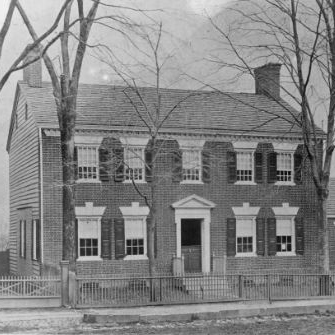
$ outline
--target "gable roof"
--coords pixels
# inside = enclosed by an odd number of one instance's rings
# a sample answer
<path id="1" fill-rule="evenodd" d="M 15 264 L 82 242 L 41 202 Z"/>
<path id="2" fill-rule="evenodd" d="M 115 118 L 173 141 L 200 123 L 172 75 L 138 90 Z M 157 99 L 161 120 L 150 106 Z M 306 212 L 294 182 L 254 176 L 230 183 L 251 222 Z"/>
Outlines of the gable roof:
<path id="1" fill-rule="evenodd" d="M 162 131 L 171 131 L 185 133 L 240 134 L 288 137 L 301 137 L 301 130 L 294 117 L 298 118 L 299 114 L 283 100 L 277 102 L 263 95 L 248 93 L 225 93 L 213 91 L 203 91 L 168 89 L 161 89 L 161 119 L 166 118 L 163 124 Z M 156 106 L 156 88 L 150 87 L 144 87 L 138 88 L 142 102 L 133 89 L 120 86 L 88 84 L 81 84 L 78 92 L 76 129 L 107 130 L 115 129 L 148 130 L 145 124 L 149 119 L 146 109 L 153 110 Z M 27 101 L 29 108 L 32 112 L 38 127 L 58 129 L 58 123 L 54 98 L 51 83 L 43 82 L 41 88 L 31 87 L 24 82 L 18 82 L 18 88 Z"/>

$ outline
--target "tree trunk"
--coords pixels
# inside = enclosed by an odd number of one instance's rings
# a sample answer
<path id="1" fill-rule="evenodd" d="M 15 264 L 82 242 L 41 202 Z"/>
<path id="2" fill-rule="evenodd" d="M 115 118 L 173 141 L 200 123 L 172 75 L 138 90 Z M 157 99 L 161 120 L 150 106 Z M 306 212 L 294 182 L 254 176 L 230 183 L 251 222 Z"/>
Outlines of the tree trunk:
<path id="1" fill-rule="evenodd" d="M 320 206 L 320 229 L 321 227 L 320 249 L 322 257 L 321 258 L 322 265 L 322 269 L 324 273 L 329 273 L 330 268 L 329 249 L 329 236 L 328 231 L 327 210 L 327 195 L 325 198 L 324 196 L 319 198 Z"/>

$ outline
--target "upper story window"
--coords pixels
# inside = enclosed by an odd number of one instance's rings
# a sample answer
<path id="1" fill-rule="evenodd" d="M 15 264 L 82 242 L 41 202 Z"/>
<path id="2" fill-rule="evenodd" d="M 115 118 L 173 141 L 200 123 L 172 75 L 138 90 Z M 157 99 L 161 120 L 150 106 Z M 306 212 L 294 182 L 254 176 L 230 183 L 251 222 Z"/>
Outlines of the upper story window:
<path id="1" fill-rule="evenodd" d="M 254 158 L 253 160 L 254 155 L 252 151 L 247 151 L 245 152 L 241 151 L 236 153 L 236 167 L 237 165 L 236 173 L 236 177 L 237 181 L 251 181 L 251 183 L 254 179 Z"/>
<path id="2" fill-rule="evenodd" d="M 294 170 L 293 163 L 293 153 L 291 152 L 278 152 L 277 155 L 277 181 L 284 182 L 293 182 L 293 168 Z"/>
<path id="3" fill-rule="evenodd" d="M 182 168 L 183 181 L 201 181 L 201 151 L 202 150 L 186 149 L 182 151 L 182 164 L 183 170 Z"/>
<path id="4" fill-rule="evenodd" d="M 83 145 L 77 146 L 78 164 L 78 178 L 84 180 L 91 181 L 89 180 L 94 180 L 94 181 L 99 179 L 99 156 L 98 147 L 89 145 Z"/>
<path id="5" fill-rule="evenodd" d="M 144 181 L 145 179 L 145 166 L 144 149 L 143 147 L 129 146 L 125 148 L 124 153 L 124 168 L 125 180 L 128 181 Z"/>

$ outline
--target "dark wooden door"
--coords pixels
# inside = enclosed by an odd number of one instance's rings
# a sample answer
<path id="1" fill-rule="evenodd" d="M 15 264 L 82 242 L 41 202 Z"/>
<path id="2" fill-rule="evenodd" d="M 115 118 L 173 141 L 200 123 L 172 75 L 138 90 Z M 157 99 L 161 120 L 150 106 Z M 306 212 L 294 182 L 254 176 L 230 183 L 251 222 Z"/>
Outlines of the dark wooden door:
<path id="1" fill-rule="evenodd" d="M 181 224 L 181 250 L 184 257 L 184 268 L 185 272 L 201 272 L 201 219 L 182 219 Z"/>

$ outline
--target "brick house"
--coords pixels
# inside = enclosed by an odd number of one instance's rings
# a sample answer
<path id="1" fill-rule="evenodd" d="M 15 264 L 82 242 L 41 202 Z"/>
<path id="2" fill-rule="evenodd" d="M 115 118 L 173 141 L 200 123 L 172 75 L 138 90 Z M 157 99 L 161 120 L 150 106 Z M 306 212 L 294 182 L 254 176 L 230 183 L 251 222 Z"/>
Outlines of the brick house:
<path id="1" fill-rule="evenodd" d="M 256 93 L 227 93 L 165 89 L 161 89 L 163 113 L 178 105 L 166 120 L 160 132 L 160 152 L 156 162 L 159 169 L 159 185 L 157 191 L 159 221 L 157 226 L 155 252 L 159 271 L 166 274 L 175 271 L 195 272 L 293 269 L 301 271 L 318 270 L 319 258 L 317 244 L 318 229 L 316 223 L 317 201 L 308 163 L 305 158 L 300 130 L 294 121 L 298 115 L 279 95 L 280 65 L 268 64 L 255 70 Z M 152 177 L 150 173 L 150 156 L 147 151 L 149 137 L 147 128 L 133 107 L 144 103 L 135 99 L 131 102 L 128 97 L 135 93 L 129 88 L 106 85 L 82 84 L 79 89 L 75 144 L 77 180 L 75 188 L 76 196 L 77 238 L 77 274 L 144 274 L 148 273 L 147 244 L 147 222 L 150 212 L 143 199 L 135 190 L 133 181 L 141 192 L 147 192 Z M 24 79 L 17 86 L 7 146 L 10 164 L 10 273 L 39 275 L 58 272 L 62 251 L 62 177 L 59 130 L 51 84 L 41 81 L 41 63 L 37 62 L 24 70 Z M 139 88 L 146 106 L 154 106 L 154 88 Z"/>

